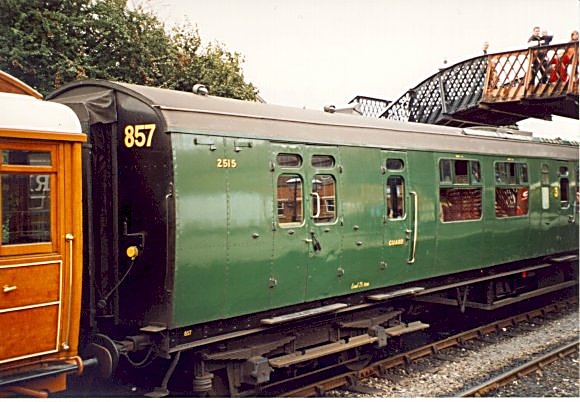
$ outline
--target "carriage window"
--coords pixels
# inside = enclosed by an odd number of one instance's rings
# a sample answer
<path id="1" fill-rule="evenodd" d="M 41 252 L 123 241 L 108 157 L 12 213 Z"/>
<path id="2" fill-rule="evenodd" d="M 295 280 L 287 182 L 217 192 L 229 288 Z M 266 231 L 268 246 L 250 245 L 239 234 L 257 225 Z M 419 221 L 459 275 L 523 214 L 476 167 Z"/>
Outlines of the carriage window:
<path id="1" fill-rule="evenodd" d="M 570 203 L 569 194 L 570 187 L 569 186 L 569 178 L 568 180 L 569 171 L 567 166 L 559 166 L 560 184 L 560 206 L 563 208 L 568 208 Z"/>
<path id="2" fill-rule="evenodd" d="M 519 183 L 527 183 L 528 181 L 528 177 L 527 164 L 519 164 L 519 174 L 520 180 L 519 178 Z"/>
<path id="3" fill-rule="evenodd" d="M 482 214 L 482 192 L 481 188 L 467 188 L 440 188 L 440 213 L 442 222 L 449 222 L 473 220 L 477 220 L 481 218 Z"/>
<path id="4" fill-rule="evenodd" d="M 474 184 L 480 184 L 481 182 L 481 176 L 480 165 L 478 161 L 471 161 L 471 183 Z"/>
<path id="5" fill-rule="evenodd" d="M 2 152 L 2 165 L 13 165 L 36 166 L 51 166 L 51 156 L 50 152 L 29 151 L 25 150 L 19 150 L 4 149 Z"/>
<path id="6" fill-rule="evenodd" d="M 51 173 L 11 173 L 2 173 L 0 182 L 1 190 L 0 194 L 1 198 L 2 245 L 10 245 L 51 242 L 51 180 Z M 43 167 L 48 167 L 52 165 L 51 152 L 14 149 L 2 149 L 2 166 L 23 166 L 23 169 L 30 169 L 36 166 Z"/>
<path id="7" fill-rule="evenodd" d="M 336 218 L 336 211 L 335 207 L 336 197 L 336 183 L 335 178 L 331 175 L 315 175 L 312 181 L 312 215 L 315 223 L 319 223 L 334 222 Z"/>
<path id="8" fill-rule="evenodd" d="M 400 159 L 387 159 L 386 166 L 388 170 L 403 170 L 404 166 L 404 161 Z"/>
<path id="9" fill-rule="evenodd" d="M 440 183 L 467 184 L 481 184 L 481 171 L 479 162 L 474 160 L 454 159 L 443 159 L 439 161 Z"/>
<path id="10" fill-rule="evenodd" d="M 549 170 L 549 166 L 546 164 L 542 164 L 541 169 L 541 185 L 544 186 L 549 186 L 550 184 Z"/>
<path id="11" fill-rule="evenodd" d="M 50 242 L 51 238 L 51 175 L 47 174 L 1 174 L 2 220 L 2 245 L 8 245 L 31 243 Z M 26 164 L 20 160 L 18 164 Z"/>
<path id="12" fill-rule="evenodd" d="M 529 186 L 521 186 L 528 182 L 528 175 L 527 164 L 523 163 L 507 162 L 499 162 L 495 164 L 496 183 L 495 196 L 495 211 L 496 217 L 505 217 L 522 216 L 528 214 L 529 191 Z M 543 199 L 541 203 L 545 203 L 543 190 L 542 195 Z M 545 164 L 542 168 L 544 171 Z"/>
<path id="13" fill-rule="evenodd" d="M 456 159 L 443 159 L 439 161 L 440 179 L 441 185 L 439 189 L 440 213 L 440 218 L 442 222 L 451 222 L 473 220 L 481 219 L 482 213 L 482 181 L 480 163 L 474 160 Z"/>
<path id="14" fill-rule="evenodd" d="M 451 165 L 451 160 L 441 160 L 439 164 L 440 166 L 440 181 L 445 183 L 450 182 L 451 182 L 452 178 Z"/>
<path id="15" fill-rule="evenodd" d="M 568 208 L 569 206 L 569 182 L 568 178 L 561 178 L 560 181 L 560 204 L 562 208 Z"/>
<path id="16" fill-rule="evenodd" d="M 302 179 L 299 175 L 291 174 L 283 174 L 278 177 L 277 184 L 277 201 L 278 221 L 281 226 L 303 223 L 303 183 Z"/>
<path id="17" fill-rule="evenodd" d="M 390 219 L 402 219 L 405 215 L 405 185 L 403 177 L 399 176 L 389 176 L 386 183 L 386 196 L 387 214 Z"/>
<path id="18" fill-rule="evenodd" d="M 507 163 L 496 163 L 495 167 L 496 175 L 496 183 L 515 184 L 515 176 L 516 178 L 515 169 L 515 163 L 505 162 Z"/>
<path id="19" fill-rule="evenodd" d="M 541 164 L 541 197 L 542 209 L 546 210 L 549 209 L 550 193 L 550 188 L 549 190 L 550 183 L 549 166 L 546 164 Z"/>
<path id="20" fill-rule="evenodd" d="M 580 211 L 580 184 L 578 181 L 579 177 L 578 177 L 580 172 L 579 171 L 578 166 L 576 166 L 576 178 L 575 176 L 576 182 L 576 197 L 574 203 L 574 208 L 576 211 L 576 212 Z"/>
<path id="21" fill-rule="evenodd" d="M 327 155 L 313 155 L 312 158 L 311 163 L 313 167 L 324 168 L 330 168 L 335 166 L 335 161 L 334 157 Z"/>
<path id="22" fill-rule="evenodd" d="M 302 164 L 302 159 L 300 155 L 294 154 L 289 154 L 281 153 L 276 156 L 276 161 L 279 167 L 300 167 Z"/>
<path id="23" fill-rule="evenodd" d="M 495 205 L 496 217 L 507 217 L 527 215 L 528 211 L 528 203 L 529 189 L 526 187 L 498 187 L 495 191 Z"/>
<path id="24" fill-rule="evenodd" d="M 458 184 L 466 184 L 469 182 L 468 177 L 468 161 L 464 160 L 455 160 L 454 163 L 454 178 L 453 183 Z"/>

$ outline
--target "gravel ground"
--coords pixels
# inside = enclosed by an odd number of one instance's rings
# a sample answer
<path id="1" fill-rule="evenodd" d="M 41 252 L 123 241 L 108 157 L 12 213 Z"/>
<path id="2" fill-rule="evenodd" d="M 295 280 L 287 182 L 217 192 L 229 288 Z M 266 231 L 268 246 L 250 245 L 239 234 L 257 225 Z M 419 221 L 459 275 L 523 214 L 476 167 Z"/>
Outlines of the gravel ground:
<path id="1" fill-rule="evenodd" d="M 522 324 L 515 329 L 505 328 L 500 335 L 490 335 L 482 341 L 471 342 L 468 348 L 452 348 L 442 351 L 441 360 L 432 357 L 415 360 L 407 369 L 400 367 L 389 370 L 385 378 L 371 378 L 361 381 L 360 385 L 376 389 L 374 393 L 361 393 L 349 391 L 333 391 L 328 393 L 328 397 L 426 397 L 453 396 L 510 368 L 514 364 L 531 360 L 534 356 L 579 338 L 579 326 L 578 311 L 573 311 L 545 321 L 540 320 L 535 323 Z M 509 396 L 522 397 L 555 396 L 578 397 L 580 393 L 578 355 L 571 355 L 561 362 L 556 362 L 533 374 L 495 392 L 492 396 L 505 397 Z"/>

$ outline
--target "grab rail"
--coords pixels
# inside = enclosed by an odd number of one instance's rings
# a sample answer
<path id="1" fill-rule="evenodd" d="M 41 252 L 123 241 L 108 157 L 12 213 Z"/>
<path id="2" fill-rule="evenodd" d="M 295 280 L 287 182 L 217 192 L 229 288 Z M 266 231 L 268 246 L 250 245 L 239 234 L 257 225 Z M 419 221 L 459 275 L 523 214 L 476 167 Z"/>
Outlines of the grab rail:
<path id="1" fill-rule="evenodd" d="M 406 262 L 409 264 L 415 263 L 416 249 L 417 238 L 418 228 L 418 196 L 416 191 L 410 191 L 410 194 L 413 195 L 414 199 L 413 210 L 414 208 L 413 231 L 413 238 L 411 254 L 411 258 Z"/>

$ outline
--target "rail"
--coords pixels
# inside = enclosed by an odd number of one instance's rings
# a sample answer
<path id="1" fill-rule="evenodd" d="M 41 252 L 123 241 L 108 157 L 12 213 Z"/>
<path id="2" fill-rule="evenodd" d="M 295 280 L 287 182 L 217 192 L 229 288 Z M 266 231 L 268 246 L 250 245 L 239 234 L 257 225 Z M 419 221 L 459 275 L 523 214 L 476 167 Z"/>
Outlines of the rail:
<path id="1" fill-rule="evenodd" d="M 567 356 L 578 353 L 579 340 L 576 340 L 555 350 L 546 353 L 541 356 L 534 359 L 513 369 L 499 375 L 481 384 L 475 386 L 454 396 L 457 397 L 464 397 L 475 396 L 480 397 L 485 395 L 520 378 L 520 376 L 525 376 L 543 367 Z"/>
<path id="2" fill-rule="evenodd" d="M 537 317 L 544 317 L 550 313 L 557 313 L 568 306 L 572 306 L 577 304 L 576 298 L 570 298 L 562 301 L 555 302 L 546 306 L 539 308 L 475 328 L 449 337 L 385 359 L 371 364 L 367 367 L 357 370 L 347 372 L 314 382 L 295 389 L 278 394 L 277 397 L 307 397 L 324 395 L 325 392 L 355 383 L 361 379 L 373 376 L 381 376 L 388 369 L 399 366 L 405 366 L 417 359 L 429 356 L 451 347 L 463 346 L 469 340 L 479 339 L 488 334 L 503 332 L 501 328 L 515 327 L 521 323 L 528 322 Z M 272 384 L 267 387 L 276 385 Z"/>
<path id="3" fill-rule="evenodd" d="M 578 119 L 578 42 L 566 43 L 491 54 L 472 58 L 441 70 L 401 96 L 398 100 L 391 103 L 361 96 L 356 97 L 350 102 L 359 101 L 363 115 L 401 121 L 427 123 L 463 127 L 477 125 L 509 125 L 530 117 L 550 120 L 552 115 Z"/>

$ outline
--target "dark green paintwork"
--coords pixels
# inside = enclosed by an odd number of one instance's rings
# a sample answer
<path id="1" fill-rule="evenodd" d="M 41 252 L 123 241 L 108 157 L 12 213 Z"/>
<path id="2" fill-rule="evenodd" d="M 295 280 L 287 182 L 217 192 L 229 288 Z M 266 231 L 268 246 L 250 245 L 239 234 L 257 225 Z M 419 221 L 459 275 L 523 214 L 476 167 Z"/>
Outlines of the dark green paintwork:
<path id="1" fill-rule="evenodd" d="M 558 166 L 568 165 L 570 186 L 569 199 L 574 200 L 576 184 L 574 163 L 520 158 L 515 161 L 528 163 L 530 193 L 529 214 L 521 217 L 495 218 L 494 162 L 509 161 L 508 156 L 488 156 L 418 151 L 399 152 L 370 148 L 332 147 L 184 134 L 173 134 L 177 222 L 175 286 L 174 291 L 174 328 L 358 291 L 374 289 L 419 279 L 563 251 L 577 249 L 578 224 L 568 222 L 574 206 L 563 208 L 554 196 L 554 188 L 559 186 Z M 482 219 L 474 221 L 441 222 L 439 215 L 439 162 L 441 158 L 448 159 L 462 158 L 480 161 L 484 186 Z M 303 223 L 289 227 L 277 225 L 275 200 L 277 177 L 284 172 L 300 175 L 305 184 L 305 217 Z M 308 185 L 315 174 L 334 175 L 337 181 L 337 221 L 317 225 L 311 217 L 313 204 Z M 398 220 L 386 219 L 385 184 L 389 175 L 402 176 L 406 184 L 406 215 Z M 550 209 L 541 210 L 540 163 L 550 163 Z M 282 168 L 275 164 L 277 153 L 298 153 L 304 160 L 302 167 Z M 333 155 L 337 163 L 332 169 L 316 169 L 310 165 L 311 156 L 317 154 Z M 402 159 L 405 165 L 403 170 L 394 172 L 386 170 L 385 161 L 390 157 Z M 418 195 L 417 228 L 413 227 L 414 210 L 411 190 Z M 236 160 L 236 168 L 218 168 L 216 160 Z M 413 229 L 417 231 L 415 262 L 411 263 Z M 313 235 L 319 240 L 322 249 L 317 253 L 308 241 Z M 404 239 L 404 243 L 389 246 L 389 242 Z"/>

